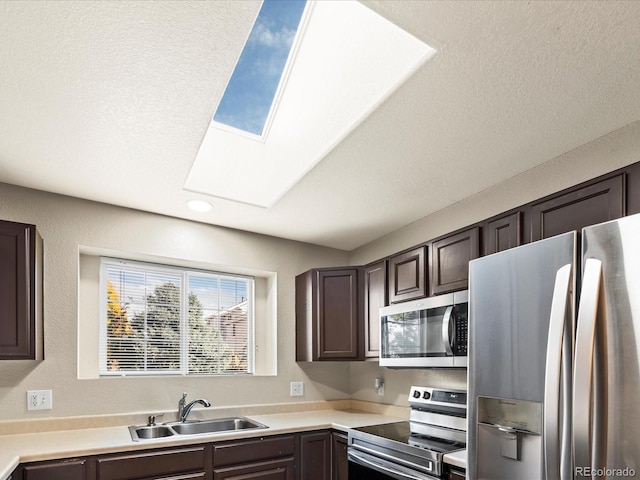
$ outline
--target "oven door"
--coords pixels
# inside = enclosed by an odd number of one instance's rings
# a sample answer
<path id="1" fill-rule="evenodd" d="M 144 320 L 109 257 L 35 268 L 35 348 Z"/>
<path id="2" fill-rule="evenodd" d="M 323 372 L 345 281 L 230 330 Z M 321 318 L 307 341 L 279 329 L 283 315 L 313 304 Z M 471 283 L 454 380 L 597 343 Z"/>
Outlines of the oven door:
<path id="1" fill-rule="evenodd" d="M 363 452 L 352 447 L 348 448 L 349 480 L 388 480 L 392 479 L 399 480 L 439 480 L 439 477 L 434 477 L 418 471 L 382 458 Z"/>

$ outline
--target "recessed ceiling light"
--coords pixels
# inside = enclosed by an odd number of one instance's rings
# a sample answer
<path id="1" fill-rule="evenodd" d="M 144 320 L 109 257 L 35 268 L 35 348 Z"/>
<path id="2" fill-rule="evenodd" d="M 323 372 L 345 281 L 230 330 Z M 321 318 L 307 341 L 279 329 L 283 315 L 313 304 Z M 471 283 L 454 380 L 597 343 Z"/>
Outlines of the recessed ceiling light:
<path id="1" fill-rule="evenodd" d="M 186 203 L 189 208 L 194 211 L 203 213 L 211 211 L 213 208 L 213 204 L 203 200 L 193 199 L 186 202 Z"/>

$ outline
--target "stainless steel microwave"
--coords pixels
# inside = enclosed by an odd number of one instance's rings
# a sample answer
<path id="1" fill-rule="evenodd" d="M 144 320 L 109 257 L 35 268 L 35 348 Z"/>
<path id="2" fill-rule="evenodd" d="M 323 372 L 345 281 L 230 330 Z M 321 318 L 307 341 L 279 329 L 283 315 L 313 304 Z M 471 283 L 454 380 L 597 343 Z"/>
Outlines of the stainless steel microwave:
<path id="1" fill-rule="evenodd" d="M 380 309 L 381 346 L 379 362 L 381 366 L 422 368 L 427 367 L 467 367 L 468 315 L 468 290 L 391 305 Z"/>

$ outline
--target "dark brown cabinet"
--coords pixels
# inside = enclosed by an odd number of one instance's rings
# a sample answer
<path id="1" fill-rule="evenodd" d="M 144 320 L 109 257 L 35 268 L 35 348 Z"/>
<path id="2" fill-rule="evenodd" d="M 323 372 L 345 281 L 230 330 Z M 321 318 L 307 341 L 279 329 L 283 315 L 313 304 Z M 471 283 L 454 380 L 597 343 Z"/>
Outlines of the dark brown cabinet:
<path id="1" fill-rule="evenodd" d="M 389 262 L 389 292 L 388 297 L 389 303 L 396 303 L 426 297 L 427 293 L 428 278 L 426 272 L 426 246 L 420 246 L 408 251 L 390 257 Z"/>
<path id="2" fill-rule="evenodd" d="M 314 269 L 296 276 L 296 361 L 341 360 L 357 360 L 363 358 L 362 325 L 362 293 L 359 281 L 359 268 L 345 267 L 346 268 Z"/>
<path id="3" fill-rule="evenodd" d="M 619 218 L 625 215 L 625 174 L 621 174 L 592 183 L 587 184 L 532 204 L 531 240 L 534 241 L 575 230 L 580 231 L 583 227 Z"/>
<path id="4" fill-rule="evenodd" d="M 300 435 L 301 446 L 300 453 L 300 480 L 331 480 L 331 475 L 332 471 L 331 464 L 331 458 L 332 442 L 331 433 L 327 431 L 307 433 Z"/>
<path id="5" fill-rule="evenodd" d="M 380 329 L 379 308 L 386 306 L 388 304 L 387 295 L 387 264 L 386 259 L 364 267 L 363 271 L 364 281 L 364 356 L 367 358 L 376 358 L 379 356 L 380 344 Z"/>
<path id="6" fill-rule="evenodd" d="M 479 227 L 473 227 L 468 229 L 432 242 L 431 250 L 432 254 L 431 263 L 431 295 L 435 295 L 468 288 L 468 267 L 469 261 L 479 256 L 480 250 L 480 242 Z"/>
<path id="7" fill-rule="evenodd" d="M 484 226 L 484 233 L 483 254 L 487 255 L 503 251 L 518 246 L 522 244 L 522 226 L 521 224 L 522 212 L 518 211 L 488 220 Z"/>
<path id="8" fill-rule="evenodd" d="M 332 480 L 348 480 L 348 463 L 347 450 L 348 444 L 347 435 L 334 432 L 332 435 Z"/>
<path id="9" fill-rule="evenodd" d="M 208 447 L 203 446 L 191 448 L 166 450 L 143 453 L 130 453 L 97 458 L 97 479 L 102 480 L 145 480 L 151 478 L 155 480 L 190 480 L 195 479 L 210 480 L 211 476 L 205 472 L 211 468 L 207 463 L 207 459 L 211 456 L 206 454 Z"/>
<path id="10" fill-rule="evenodd" d="M 71 460 L 46 462 L 38 464 L 27 465 L 19 467 L 12 475 L 13 480 L 85 480 L 87 461 L 86 459 L 69 459 Z"/>
<path id="11" fill-rule="evenodd" d="M 136 451 L 20 464 L 11 475 L 12 480 L 347 480 L 347 438 L 344 433 L 322 430 L 302 433 L 259 437 L 215 443 L 141 451 Z"/>
<path id="12" fill-rule="evenodd" d="M 466 474 L 465 470 L 456 468 L 453 468 L 449 470 L 447 478 L 449 480 L 463 480 L 466 478 Z"/>
<path id="13" fill-rule="evenodd" d="M 0 221 L 0 306 L 0 360 L 9 359 L 22 359 L 41 360 L 43 356 L 42 313 L 42 241 L 34 225 Z"/>
<path id="14" fill-rule="evenodd" d="M 214 469 L 214 480 L 295 480 L 295 468 L 293 458 L 254 463 L 246 465 Z"/>
<path id="15" fill-rule="evenodd" d="M 226 443 L 213 445 L 214 480 L 295 480 L 295 472 L 296 444 L 294 435 L 267 437 L 258 439 Z"/>

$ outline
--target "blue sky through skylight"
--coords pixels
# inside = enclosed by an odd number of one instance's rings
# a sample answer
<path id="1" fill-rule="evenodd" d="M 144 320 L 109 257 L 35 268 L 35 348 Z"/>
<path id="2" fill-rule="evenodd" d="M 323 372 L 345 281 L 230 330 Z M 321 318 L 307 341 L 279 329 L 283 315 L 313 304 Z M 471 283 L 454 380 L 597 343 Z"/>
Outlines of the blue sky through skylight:
<path id="1" fill-rule="evenodd" d="M 307 0 L 264 0 L 263 4 L 213 119 L 217 122 L 257 135 L 262 135 L 304 10 Z"/>

